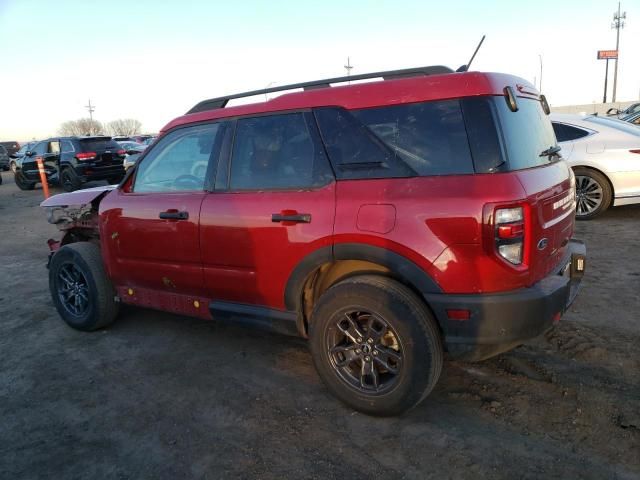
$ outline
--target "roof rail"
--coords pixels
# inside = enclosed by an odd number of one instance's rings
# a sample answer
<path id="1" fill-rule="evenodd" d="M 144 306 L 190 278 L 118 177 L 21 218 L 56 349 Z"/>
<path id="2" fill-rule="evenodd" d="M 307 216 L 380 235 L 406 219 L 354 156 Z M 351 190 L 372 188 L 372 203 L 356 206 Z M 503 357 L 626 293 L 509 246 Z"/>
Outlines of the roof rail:
<path id="1" fill-rule="evenodd" d="M 448 67 L 436 65 L 437 66 L 430 66 L 370 73 L 338 77 L 273 87 L 241 93 L 201 101 L 186 113 L 190 114 L 210 110 L 225 108 L 229 100 L 266 94 L 276 92 L 302 88 L 308 90 L 331 87 L 331 83 L 342 83 L 366 79 L 379 78 L 386 80 L 424 75 L 432 75 L 453 73 L 454 71 Z"/>

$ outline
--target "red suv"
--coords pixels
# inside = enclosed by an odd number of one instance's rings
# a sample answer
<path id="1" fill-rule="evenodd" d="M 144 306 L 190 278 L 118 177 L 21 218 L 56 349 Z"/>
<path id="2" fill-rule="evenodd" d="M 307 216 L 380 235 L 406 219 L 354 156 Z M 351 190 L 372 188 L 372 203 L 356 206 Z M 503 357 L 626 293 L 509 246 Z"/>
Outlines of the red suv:
<path id="1" fill-rule="evenodd" d="M 571 170 L 560 158 L 545 99 L 526 80 L 503 74 L 453 71 L 445 67 L 428 67 L 311 82 L 266 90 L 304 89 L 260 103 L 228 107 L 228 100 L 264 93 L 259 91 L 204 101 L 166 126 L 118 187 L 62 194 L 43 202 L 51 220 L 65 232 L 61 242 L 50 240 L 50 290 L 58 312 L 69 325 L 80 330 L 95 330 L 114 321 L 120 303 L 149 307 L 207 319 L 238 322 L 307 337 L 319 376 L 337 397 L 357 410 L 378 415 L 396 414 L 416 405 L 432 390 L 441 372 L 444 350 L 451 356 L 476 361 L 505 351 L 540 334 L 557 322 L 575 296 L 585 267 L 585 246 L 573 238 L 576 188 Z M 381 81 L 345 85 L 346 81 L 382 77 Z"/>

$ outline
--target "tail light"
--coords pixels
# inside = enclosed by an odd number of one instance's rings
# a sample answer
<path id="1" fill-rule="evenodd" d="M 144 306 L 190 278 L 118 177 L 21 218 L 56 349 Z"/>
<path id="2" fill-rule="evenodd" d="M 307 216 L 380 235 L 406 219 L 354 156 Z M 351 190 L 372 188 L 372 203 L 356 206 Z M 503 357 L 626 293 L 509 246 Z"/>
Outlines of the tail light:
<path id="1" fill-rule="evenodd" d="M 520 265 L 524 262 L 525 239 L 525 213 L 523 207 L 515 207 L 511 208 L 499 208 L 495 210 L 494 218 L 495 232 L 495 242 L 498 254 L 505 260 L 514 265 Z"/>
<path id="2" fill-rule="evenodd" d="M 82 153 L 77 153 L 76 158 L 80 161 L 86 161 L 93 160 L 96 158 L 97 154 L 94 152 L 84 152 Z"/>
<path id="3" fill-rule="evenodd" d="M 633 149 L 628 151 L 631 153 L 640 154 L 640 149 Z"/>
<path id="4" fill-rule="evenodd" d="M 116 152 L 118 156 L 124 156 L 126 154 L 126 150 L 122 149 L 121 149 Z"/>

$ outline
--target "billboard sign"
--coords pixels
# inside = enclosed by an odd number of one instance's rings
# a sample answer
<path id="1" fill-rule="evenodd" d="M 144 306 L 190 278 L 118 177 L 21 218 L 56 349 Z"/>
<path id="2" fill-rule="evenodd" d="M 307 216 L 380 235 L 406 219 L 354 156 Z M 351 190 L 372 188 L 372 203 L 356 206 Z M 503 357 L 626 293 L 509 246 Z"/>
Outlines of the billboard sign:
<path id="1" fill-rule="evenodd" d="M 600 59 L 617 59 L 618 57 L 618 51 L 616 50 L 598 50 L 597 54 L 597 58 Z"/>

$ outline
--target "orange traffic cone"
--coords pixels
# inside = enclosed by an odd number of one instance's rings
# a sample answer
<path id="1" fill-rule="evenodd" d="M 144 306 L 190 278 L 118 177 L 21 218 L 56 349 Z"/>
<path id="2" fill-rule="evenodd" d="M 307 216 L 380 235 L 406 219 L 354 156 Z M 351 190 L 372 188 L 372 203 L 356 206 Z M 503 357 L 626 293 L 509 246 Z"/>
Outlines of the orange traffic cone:
<path id="1" fill-rule="evenodd" d="M 49 189 L 44 166 L 43 159 L 42 157 L 36 157 L 36 160 L 40 178 L 42 185 L 45 199 L 49 198 Z"/>

